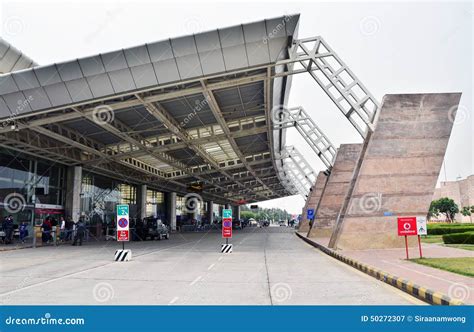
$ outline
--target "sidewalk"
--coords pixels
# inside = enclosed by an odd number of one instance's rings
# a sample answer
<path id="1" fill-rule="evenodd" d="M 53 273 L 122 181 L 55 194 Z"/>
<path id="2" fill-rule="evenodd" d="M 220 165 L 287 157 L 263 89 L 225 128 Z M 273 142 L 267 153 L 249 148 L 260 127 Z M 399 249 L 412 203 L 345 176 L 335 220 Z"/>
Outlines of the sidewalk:
<path id="1" fill-rule="evenodd" d="M 414 283 L 443 294 L 467 304 L 474 304 L 474 278 L 469 277 L 430 267 L 411 262 L 406 260 L 405 248 L 398 248 L 394 249 L 345 250 L 337 250 L 337 253 L 362 263 L 384 271 L 388 273 L 410 281 Z M 422 243 L 423 256 L 427 258 L 456 257 L 471 257 L 474 255 L 473 251 L 447 247 L 434 244 L 430 244 Z M 329 238 L 311 238 L 311 240 L 325 247 L 328 245 Z M 411 247 L 409 250 L 409 258 L 418 258 L 419 254 L 418 247 Z"/>

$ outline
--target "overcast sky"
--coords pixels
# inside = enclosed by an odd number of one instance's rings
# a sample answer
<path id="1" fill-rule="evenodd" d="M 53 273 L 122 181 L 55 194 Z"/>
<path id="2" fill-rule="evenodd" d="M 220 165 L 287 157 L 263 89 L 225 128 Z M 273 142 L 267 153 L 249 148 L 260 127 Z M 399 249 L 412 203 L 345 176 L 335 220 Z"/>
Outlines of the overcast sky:
<path id="1" fill-rule="evenodd" d="M 168 38 L 287 14 L 300 13 L 299 38 L 322 35 L 379 101 L 387 93 L 441 92 L 463 92 L 461 104 L 445 158 L 446 169 L 442 168 L 440 180 L 451 180 L 473 174 L 473 128 L 472 77 L 473 41 L 472 24 L 474 11 L 471 2 L 457 3 L 448 2 L 442 3 L 344 2 L 266 2 L 257 0 L 246 2 L 183 2 L 175 0 L 166 2 L 150 1 L 64 1 L 36 1 L 16 3 L 12 1 L 1 1 L 1 36 L 40 64 L 49 64 Z M 359 135 L 308 75 L 299 74 L 293 80 L 289 106 L 303 106 L 336 146 L 340 144 L 361 142 Z M 287 143 L 298 147 L 317 173 L 324 166 L 296 131 L 288 131 Z M 285 208 L 293 213 L 300 213 L 304 202 L 301 197 L 295 196 L 261 203 L 260 206 Z"/>

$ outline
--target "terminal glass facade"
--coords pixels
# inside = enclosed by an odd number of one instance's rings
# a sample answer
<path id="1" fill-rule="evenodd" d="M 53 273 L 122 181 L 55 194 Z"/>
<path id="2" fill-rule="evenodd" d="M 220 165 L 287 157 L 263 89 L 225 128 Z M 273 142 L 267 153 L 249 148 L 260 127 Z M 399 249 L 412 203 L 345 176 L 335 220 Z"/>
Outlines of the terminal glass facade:
<path id="1" fill-rule="evenodd" d="M 134 216 L 136 212 L 136 200 L 137 190 L 135 186 L 123 183 L 98 175 L 89 173 L 83 175 L 81 193 L 81 214 L 84 218 L 87 224 L 106 224 L 113 225 L 115 222 L 115 208 L 117 204 L 130 204 L 130 216 Z"/>
<path id="2" fill-rule="evenodd" d="M 36 219 L 41 220 L 42 213 L 46 211 L 60 215 L 63 211 L 65 192 L 65 180 L 66 168 L 59 164 L 49 161 L 45 161 L 19 153 L 15 151 L 6 149 L 0 149 L 0 205 L 1 217 L 12 214 L 16 225 L 24 221 L 30 224 Z"/>

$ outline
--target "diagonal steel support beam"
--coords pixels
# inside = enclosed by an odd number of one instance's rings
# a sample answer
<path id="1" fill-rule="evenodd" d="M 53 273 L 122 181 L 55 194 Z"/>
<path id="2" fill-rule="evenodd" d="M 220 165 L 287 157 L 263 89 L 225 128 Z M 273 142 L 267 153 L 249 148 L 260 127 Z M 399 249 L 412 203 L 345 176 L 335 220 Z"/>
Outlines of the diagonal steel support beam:
<path id="1" fill-rule="evenodd" d="M 278 130 L 281 129 L 286 129 L 295 127 L 297 130 L 329 170 L 331 169 L 334 163 L 334 159 L 336 154 L 336 148 L 329 139 L 315 123 L 302 106 L 288 109 L 281 107 L 276 107 L 272 112 L 272 117 L 274 125 L 274 129 Z"/>
<path id="2" fill-rule="evenodd" d="M 225 120 L 215 97 L 211 90 L 207 89 L 205 81 L 201 81 L 201 84 L 204 90 L 203 93 L 207 101 L 212 113 L 224 132 L 234 152 L 242 161 L 244 165 L 252 174 L 255 178 L 261 185 L 269 190 L 272 190 L 266 186 L 264 182 L 260 180 L 256 173 L 253 170 L 251 165 L 249 165 L 245 159 L 243 154 L 232 135 L 228 126 Z"/>
<path id="3" fill-rule="evenodd" d="M 154 103 L 146 102 L 140 95 L 136 95 L 136 98 L 142 102 L 146 110 L 153 116 L 158 120 L 164 124 L 170 131 L 181 139 L 187 146 L 189 148 L 196 152 L 199 156 L 213 167 L 216 171 L 221 173 L 238 184 L 241 187 L 245 188 L 245 185 L 236 180 L 233 179 L 232 175 L 228 173 L 224 170 L 220 168 L 218 164 L 201 146 L 192 144 L 193 137 L 179 125 L 179 124 L 168 112 L 163 106 L 158 103 Z M 200 175 L 194 175 L 197 177 Z M 226 135 L 227 139 L 229 137 Z M 228 129 L 227 124 L 226 127 Z M 205 181 L 209 182 L 208 180 Z"/>

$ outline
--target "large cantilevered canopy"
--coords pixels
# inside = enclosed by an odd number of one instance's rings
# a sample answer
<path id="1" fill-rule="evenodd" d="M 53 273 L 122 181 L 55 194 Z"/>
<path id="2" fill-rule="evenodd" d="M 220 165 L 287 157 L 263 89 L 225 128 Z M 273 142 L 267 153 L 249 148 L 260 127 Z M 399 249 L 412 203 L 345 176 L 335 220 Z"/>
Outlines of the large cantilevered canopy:
<path id="1" fill-rule="evenodd" d="M 201 196 L 219 203 L 254 202 L 307 192 L 314 181 L 314 175 L 295 148 L 285 149 L 285 132 L 289 125 L 297 126 L 325 165 L 330 169 L 335 148 L 301 108 L 297 113 L 286 107 L 293 74 L 308 72 L 364 138 L 372 130 L 379 104 L 349 69 L 320 37 L 297 40 L 299 15 L 291 15 L 157 42 L 51 65 L 35 67 L 0 75 L 0 116 L 3 126 L 0 136 L 0 145 L 68 165 L 81 165 L 86 169 L 133 183 L 143 183 L 152 188 L 186 193 L 190 185 L 198 184 L 204 188 Z M 280 121 L 281 110 L 288 112 L 290 121 Z"/>
<path id="2" fill-rule="evenodd" d="M 242 201 L 250 202 L 285 196 L 289 194 L 280 183 L 275 170 L 272 155 L 272 128 L 267 115 L 275 103 L 283 103 L 289 88 L 286 77 L 271 80 L 271 73 L 266 65 L 288 58 L 288 52 L 297 29 L 299 15 L 293 15 L 176 38 L 56 64 L 35 67 L 2 75 L 0 79 L 0 116 L 5 121 L 0 140 L 1 145 L 69 165 L 81 165 L 90 170 L 136 183 L 146 183 L 151 187 L 185 193 L 190 184 L 203 183 L 203 196 L 223 203 Z"/>

